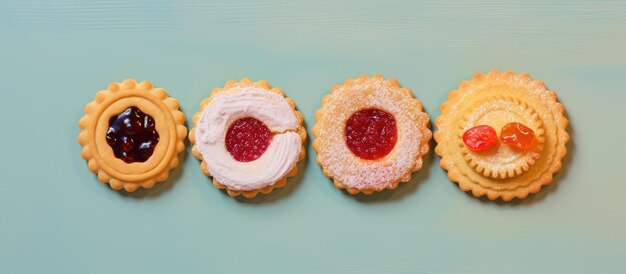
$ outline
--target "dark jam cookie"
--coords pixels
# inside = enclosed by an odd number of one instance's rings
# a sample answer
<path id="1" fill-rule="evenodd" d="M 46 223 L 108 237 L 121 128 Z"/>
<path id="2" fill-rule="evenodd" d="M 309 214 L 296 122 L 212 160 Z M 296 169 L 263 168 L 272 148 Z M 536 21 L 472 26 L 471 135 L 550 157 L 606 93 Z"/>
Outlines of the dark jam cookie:
<path id="1" fill-rule="evenodd" d="M 184 140 L 188 131 L 184 125 L 185 116 L 179 109 L 178 100 L 168 96 L 166 91 L 162 88 L 155 87 L 148 81 L 138 82 L 132 79 L 127 79 L 121 82 L 112 82 L 107 89 L 95 93 L 94 100 L 85 105 L 85 115 L 80 119 L 78 124 L 81 130 L 78 136 L 78 142 L 82 146 L 81 157 L 86 160 L 89 170 L 97 175 L 98 180 L 109 185 L 112 189 L 132 192 L 141 187 L 150 188 L 157 182 L 165 180 L 169 175 L 170 170 L 178 166 L 179 162 L 178 156 L 185 148 Z M 142 110 L 150 110 L 146 114 Z M 158 124 L 158 133 L 156 128 Z"/>

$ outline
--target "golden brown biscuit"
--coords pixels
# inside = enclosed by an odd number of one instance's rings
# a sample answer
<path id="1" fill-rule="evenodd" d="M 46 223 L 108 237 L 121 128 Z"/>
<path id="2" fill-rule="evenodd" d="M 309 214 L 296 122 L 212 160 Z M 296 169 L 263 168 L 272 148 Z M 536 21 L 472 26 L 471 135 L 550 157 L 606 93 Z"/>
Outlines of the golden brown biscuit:
<path id="1" fill-rule="evenodd" d="M 139 187 L 150 188 L 157 182 L 165 180 L 169 174 L 169 170 L 175 168 L 179 163 L 177 154 L 184 150 L 184 141 L 187 131 L 183 124 L 185 119 L 184 114 L 178 110 L 178 101 L 168 96 L 165 90 L 161 88 L 155 88 L 152 83 L 146 81 L 139 83 L 132 79 L 127 79 L 120 83 L 115 82 L 110 84 L 108 88 L 97 93 L 94 100 L 85 106 L 85 115 L 79 121 L 80 133 L 77 140 L 83 147 L 81 155 L 88 162 L 88 166 L 91 171 L 97 174 L 100 181 L 109 184 L 111 188 L 118 190 L 123 188 L 129 192 L 133 192 Z"/>
<path id="2" fill-rule="evenodd" d="M 199 111 L 192 117 L 195 127 L 190 130 L 189 137 L 193 145 L 192 154 L 201 161 L 201 170 L 205 175 L 213 177 L 213 184 L 220 189 L 225 189 L 231 197 L 242 195 L 247 198 L 252 198 L 259 193 L 268 194 L 274 189 L 283 187 L 288 177 L 296 176 L 297 170 L 297 163 L 305 157 L 306 130 L 303 125 L 303 117 L 295 108 L 295 104 L 290 98 L 286 98 L 282 89 L 272 87 L 264 80 L 254 82 L 250 79 L 246 78 L 238 82 L 230 80 L 221 88 L 215 88 L 209 97 L 201 102 Z"/>
<path id="3" fill-rule="evenodd" d="M 409 181 L 412 173 L 420 169 L 423 163 L 422 157 L 428 152 L 432 134 L 428 127 L 429 117 L 422 109 L 421 101 L 414 98 L 410 89 L 401 87 L 395 79 L 385 79 L 379 74 L 371 78 L 363 75 L 355 79 L 347 79 L 343 85 L 337 85 L 332 88 L 331 93 L 323 97 L 321 108 L 315 114 L 316 123 L 313 129 L 314 140 L 313 147 L 317 153 L 317 162 L 322 168 L 325 175 L 333 180 L 335 186 L 340 189 L 345 189 L 351 194 L 363 193 L 369 194 L 386 189 L 395 189 L 399 183 Z"/>
<path id="4" fill-rule="evenodd" d="M 437 142 L 436 153 L 441 157 L 440 166 L 448 171 L 449 180 L 457 183 L 463 191 L 470 191 L 476 198 L 485 195 L 491 200 L 499 198 L 505 201 L 509 201 L 516 197 L 522 199 L 527 197 L 529 193 L 537 193 L 543 186 L 552 183 L 553 174 L 561 169 L 561 160 L 567 154 L 566 144 L 570 138 L 566 129 L 569 121 L 563 116 L 564 108 L 556 99 L 556 93 L 547 89 L 542 81 L 531 79 L 529 75 L 524 73 L 517 75 L 510 71 L 503 73 L 494 70 L 485 75 L 477 73 L 468 81 L 463 81 L 456 90 L 450 92 L 448 99 L 441 107 L 441 115 L 435 121 L 436 130 L 434 137 Z M 500 130 L 509 123 L 518 123 L 528 128 L 534 138 L 531 146 L 527 149 L 520 149 L 514 146 L 504 144 L 500 140 L 491 148 L 480 151 L 474 151 L 464 143 L 463 134 L 473 127 L 484 125 L 492 127 L 501 138 L 503 134 Z"/>

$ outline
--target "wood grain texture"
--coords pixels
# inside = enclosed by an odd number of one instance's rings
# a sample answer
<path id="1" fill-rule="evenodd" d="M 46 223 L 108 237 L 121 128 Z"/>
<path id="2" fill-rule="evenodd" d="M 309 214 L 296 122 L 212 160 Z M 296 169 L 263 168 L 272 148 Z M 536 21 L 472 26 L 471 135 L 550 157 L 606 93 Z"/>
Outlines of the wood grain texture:
<path id="1" fill-rule="evenodd" d="M 432 3 L 424 1 L 331 1 L 299 2 L 276 0 L 259 2 L 253 1 L 238 1 L 226 3 L 206 3 L 202 1 L 170 1 L 166 0 L 148 1 L 80 1 L 72 0 L 58 1 L 28 0 L 4 4 L 1 14 L 6 24 L 16 28 L 33 29 L 43 29 L 53 31 L 134 31 L 150 29 L 164 29 L 179 30 L 199 25 L 205 26 L 208 33 L 219 35 L 233 33 L 255 38 L 268 37 L 273 40 L 287 42 L 283 33 L 298 33 L 302 43 L 320 43 L 363 44 L 380 47 L 437 49 L 445 48 L 498 46 L 502 47 L 533 46 L 540 42 L 544 48 L 557 52 L 584 50 L 597 53 L 617 50 L 626 47 L 626 1 L 552 1 L 548 3 L 541 1 L 449 1 Z"/>

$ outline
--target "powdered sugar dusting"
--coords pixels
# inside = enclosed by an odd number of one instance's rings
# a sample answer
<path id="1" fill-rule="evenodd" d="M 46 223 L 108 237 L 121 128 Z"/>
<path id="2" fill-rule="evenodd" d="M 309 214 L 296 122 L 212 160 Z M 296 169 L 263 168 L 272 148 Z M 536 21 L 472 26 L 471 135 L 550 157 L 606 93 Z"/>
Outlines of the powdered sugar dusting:
<path id="1" fill-rule="evenodd" d="M 341 86 L 335 87 L 332 92 L 324 100 L 324 104 L 318 113 L 317 118 L 315 146 L 318 151 L 318 161 L 322 166 L 326 175 L 334 179 L 347 187 L 360 190 L 371 189 L 378 191 L 392 186 L 399 181 L 408 181 L 409 174 L 421 167 L 421 156 L 427 152 L 431 134 L 427 127 L 428 116 L 421 109 L 421 103 L 412 97 L 410 90 L 401 88 L 394 79 L 384 80 L 380 75 L 372 78 L 363 77 L 356 79 L 349 79 Z M 378 160 L 365 160 L 356 156 L 350 151 L 345 142 L 345 123 L 354 112 L 369 108 L 374 108 L 383 110 L 395 116 L 398 132 L 396 145 L 388 155 Z"/>

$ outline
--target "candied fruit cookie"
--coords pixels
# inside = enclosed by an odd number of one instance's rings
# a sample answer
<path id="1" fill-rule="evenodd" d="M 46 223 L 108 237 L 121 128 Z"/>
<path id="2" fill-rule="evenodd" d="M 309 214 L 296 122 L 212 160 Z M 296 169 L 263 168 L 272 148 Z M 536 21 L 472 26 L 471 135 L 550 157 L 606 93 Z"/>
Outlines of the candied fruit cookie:
<path id="1" fill-rule="evenodd" d="M 409 181 L 412 173 L 419 170 L 423 163 L 422 157 L 428 152 L 432 134 L 428 128 L 429 117 L 422 109 L 421 101 L 414 98 L 410 89 L 401 87 L 395 79 L 385 79 L 380 75 L 370 77 L 363 75 L 357 78 L 346 80 L 343 85 L 335 85 L 329 94 L 323 97 L 321 107 L 315 114 L 316 123 L 313 128 L 314 141 L 312 146 L 317 153 L 316 161 L 322 168 L 325 175 L 333 180 L 335 186 L 340 189 L 345 189 L 351 194 L 363 193 L 367 195 L 387 189 L 395 189 L 399 183 Z"/>
<path id="2" fill-rule="evenodd" d="M 256 82 L 246 78 L 238 82 L 231 80 L 226 82 L 224 86 L 213 89 L 211 96 L 200 103 L 200 111 L 193 116 L 194 128 L 190 129 L 189 137 L 192 144 L 192 154 L 201 161 L 201 170 L 204 174 L 213 178 L 213 184 L 219 189 L 224 189 L 232 198 L 241 195 L 251 199 L 259 193 L 268 194 L 274 189 L 284 186 L 288 177 L 296 176 L 297 170 L 297 163 L 305 157 L 306 130 L 303 125 L 303 116 L 296 110 L 294 101 L 284 96 L 283 90 L 279 88 L 271 88 L 267 81 L 263 80 Z"/>
<path id="3" fill-rule="evenodd" d="M 435 151 L 441 157 L 440 166 L 447 171 L 449 179 L 458 184 L 461 190 L 471 192 L 474 197 L 487 196 L 491 201 L 500 198 L 504 201 L 509 201 L 515 198 L 524 199 L 531 193 L 537 193 L 543 186 L 552 183 L 554 173 L 561 169 L 562 159 L 567 153 L 566 144 L 570 138 L 567 131 L 568 121 L 564 115 L 563 105 L 557 101 L 556 93 L 547 89 L 542 81 L 534 80 L 526 73 L 517 75 L 510 71 L 502 73 L 494 70 L 486 74 L 477 73 L 468 81 L 462 81 L 457 90 L 451 91 L 446 102 L 442 104 L 440 110 L 441 114 L 435 121 L 436 130 L 434 136 L 437 143 Z M 481 135 L 473 132 L 476 127 L 487 126 L 495 130 L 499 139 L 491 133 Z M 484 149 L 475 150 L 476 140 L 487 140 L 495 143 Z M 472 135 L 473 140 L 467 141 L 466 135 Z"/>
<path id="4" fill-rule="evenodd" d="M 185 116 L 179 109 L 178 101 L 168 96 L 164 89 L 154 87 L 152 83 L 145 81 L 138 83 L 132 79 L 127 79 L 120 83 L 116 82 L 110 84 L 108 88 L 97 93 L 94 100 L 85 106 L 85 115 L 80 119 L 78 124 L 81 130 L 77 140 L 83 147 L 81 155 L 88 163 L 88 168 L 95 173 L 100 181 L 108 184 L 115 190 L 123 189 L 129 192 L 134 192 L 138 187 L 150 188 L 157 182 L 165 180 L 169 176 L 169 171 L 179 165 L 178 154 L 185 149 L 184 140 L 188 132 L 184 124 Z"/>

